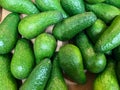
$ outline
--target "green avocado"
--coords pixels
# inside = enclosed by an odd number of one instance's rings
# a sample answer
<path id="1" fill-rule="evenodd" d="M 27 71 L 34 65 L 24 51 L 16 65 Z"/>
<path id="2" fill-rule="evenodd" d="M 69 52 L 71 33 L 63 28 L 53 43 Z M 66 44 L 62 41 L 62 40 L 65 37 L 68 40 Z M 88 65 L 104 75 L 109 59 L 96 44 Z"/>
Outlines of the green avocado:
<path id="1" fill-rule="evenodd" d="M 91 11 L 95 13 L 98 18 L 102 19 L 105 23 L 109 23 L 118 15 L 120 15 L 120 10 L 116 7 L 108 4 L 102 3 L 99 3 L 95 4 L 86 4 L 86 9 L 87 11 Z"/>
<path id="2" fill-rule="evenodd" d="M 67 44 L 63 46 L 62 46 L 59 51 L 58 53 L 59 63 L 59 64 L 62 69 L 66 74 L 68 77 L 69 77 L 75 82 L 79 84 L 83 84 L 86 83 L 86 76 L 84 71 L 83 60 L 81 54 L 81 53 L 78 47 L 72 44 Z"/>
<path id="3" fill-rule="evenodd" d="M 0 90 L 18 90 L 18 88 L 17 83 L 15 79 L 12 75 L 10 69 L 11 55 L 9 54 L 3 54 L 5 55 L 0 55 Z"/>
<path id="4" fill-rule="evenodd" d="M 51 58 L 54 53 L 56 49 L 57 44 L 55 39 L 51 34 L 45 33 L 40 34 L 35 40 L 34 47 L 34 52 L 36 60 L 37 65 L 42 59 L 47 58 Z"/>
<path id="5" fill-rule="evenodd" d="M 21 13 L 30 15 L 31 14 L 39 13 L 39 11 L 36 7 L 32 2 L 31 0 L 0 0 L 0 6 L 6 9 L 7 10 L 11 11 L 12 12 Z"/>
<path id="6" fill-rule="evenodd" d="M 86 12 L 84 13 L 75 15 L 66 19 L 65 19 L 62 21 L 56 24 L 55 27 L 54 27 L 52 32 L 56 39 L 63 41 L 70 40 L 71 39 L 80 32 L 92 25 L 97 19 L 96 15 L 92 12 Z"/>
<path id="7" fill-rule="evenodd" d="M 119 15 L 116 17 L 115 18 L 111 24 L 102 34 L 97 41 L 95 45 L 96 51 L 103 52 L 103 53 L 111 50 L 120 45 L 120 27 L 119 29 L 120 23 L 120 15 Z"/>
<path id="8" fill-rule="evenodd" d="M 83 13 L 85 12 L 85 8 L 84 1 L 82 0 L 60 0 L 61 4 L 64 9 L 70 16 L 78 14 Z"/>
<path id="9" fill-rule="evenodd" d="M 15 48 L 11 63 L 11 71 L 14 77 L 16 77 L 18 79 L 24 79 L 28 77 L 32 70 L 34 66 L 34 55 L 33 51 L 32 44 L 29 40 L 22 38 L 19 40 L 18 41 Z"/>
<path id="10" fill-rule="evenodd" d="M 14 13 L 10 13 L 10 14 L 6 16 L 4 20 L 1 22 L 0 27 L 0 54 L 5 54 L 11 52 L 13 48 L 14 48 L 18 38 L 18 32 L 17 27 L 20 20 L 20 18 L 18 14 Z"/>
<path id="11" fill-rule="evenodd" d="M 62 14 L 58 11 L 45 11 L 47 12 L 43 12 L 39 14 L 35 14 L 27 16 L 21 20 L 18 26 L 19 33 L 26 38 L 29 39 L 35 38 L 35 37 L 44 32 L 47 27 L 56 23 L 60 22 L 63 18 Z"/>
<path id="12" fill-rule="evenodd" d="M 51 70 L 52 65 L 50 59 L 46 58 L 47 59 L 44 59 L 37 65 L 36 66 L 30 74 L 28 78 L 26 80 L 22 85 L 19 90 L 44 90 L 48 80 L 50 76 Z"/>

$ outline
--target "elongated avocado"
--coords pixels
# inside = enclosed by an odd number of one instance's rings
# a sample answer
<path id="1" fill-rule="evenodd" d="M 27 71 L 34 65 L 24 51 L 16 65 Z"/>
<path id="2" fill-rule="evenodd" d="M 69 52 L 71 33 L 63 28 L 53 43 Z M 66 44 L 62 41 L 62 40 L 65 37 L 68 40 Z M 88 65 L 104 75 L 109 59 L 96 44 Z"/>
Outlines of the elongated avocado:
<path id="1" fill-rule="evenodd" d="M 31 15 L 26 17 L 21 20 L 18 27 L 19 33 L 25 37 L 25 38 L 30 39 L 34 38 L 45 31 L 45 29 L 49 26 L 59 22 L 63 19 L 62 14 L 58 11 L 48 11 L 44 12 L 41 12 L 43 13 Z"/>
<path id="2" fill-rule="evenodd" d="M 86 12 L 84 13 L 75 15 L 66 19 L 65 19 L 62 21 L 56 24 L 52 32 L 56 39 L 63 41 L 70 40 L 71 39 L 80 32 L 86 28 L 90 26 L 95 22 L 97 18 L 93 12 Z"/>
<path id="3" fill-rule="evenodd" d="M 105 30 L 96 43 L 95 47 L 96 49 L 96 51 L 102 52 L 106 52 L 111 50 L 120 45 L 120 27 L 119 29 L 120 23 L 120 15 L 118 15 L 113 21 L 109 27 Z"/>
<path id="4" fill-rule="evenodd" d="M 103 20 L 104 21 L 106 22 L 104 23 L 109 23 L 118 15 L 120 15 L 120 10 L 116 7 L 108 4 L 102 3 L 99 3 L 95 4 L 86 4 L 86 9 L 87 11 L 91 11 L 95 13 L 97 17 Z"/>
<path id="5" fill-rule="evenodd" d="M 0 6 L 6 9 L 7 10 L 11 11 L 12 12 L 21 13 L 30 15 L 31 14 L 39 13 L 39 11 L 36 7 L 32 2 L 31 0 L 0 0 Z"/>
<path id="6" fill-rule="evenodd" d="M 5 54 L 11 52 L 12 49 L 14 48 L 18 38 L 18 32 L 17 27 L 20 20 L 20 18 L 18 14 L 16 13 L 9 13 L 11 14 L 7 15 L 3 21 L 2 23 L 1 21 L 0 28 L 0 54 Z"/>

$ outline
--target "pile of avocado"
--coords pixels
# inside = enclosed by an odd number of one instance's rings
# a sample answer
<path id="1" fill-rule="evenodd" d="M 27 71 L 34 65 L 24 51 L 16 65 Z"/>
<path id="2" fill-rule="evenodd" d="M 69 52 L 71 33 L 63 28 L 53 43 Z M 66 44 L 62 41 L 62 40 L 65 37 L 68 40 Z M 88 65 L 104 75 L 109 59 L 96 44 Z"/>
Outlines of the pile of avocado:
<path id="1" fill-rule="evenodd" d="M 35 0 L 34 2 L 30 0 L 0 0 L 0 6 L 5 9 L 11 12 L 9 15 L 7 15 L 0 25 L 0 90 L 68 90 L 68 87 L 64 79 L 64 75 L 68 77 L 73 81 L 78 84 L 86 84 L 87 80 L 85 70 L 96 75 L 93 86 L 93 90 L 120 90 L 120 0 Z M 58 41 L 66 41 L 69 42 L 60 47 L 58 51 L 56 49 L 58 46 Z M 52 25 L 54 26 L 51 33 L 46 32 L 46 28 Z M 20 17 L 21 14 L 26 14 L 26 17 Z"/>

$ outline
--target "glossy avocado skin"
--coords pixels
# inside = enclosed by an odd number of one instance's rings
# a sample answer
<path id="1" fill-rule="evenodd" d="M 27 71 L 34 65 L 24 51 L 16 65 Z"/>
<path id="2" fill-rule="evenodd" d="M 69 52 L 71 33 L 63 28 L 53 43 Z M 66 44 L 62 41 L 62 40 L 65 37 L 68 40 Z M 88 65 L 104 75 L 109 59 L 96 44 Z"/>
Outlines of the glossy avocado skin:
<path id="1" fill-rule="evenodd" d="M 118 0 L 105 0 L 105 3 L 110 4 L 119 8 L 120 8 L 120 1 Z"/>
<path id="2" fill-rule="evenodd" d="M 84 13 L 75 15 L 69 18 L 65 19 L 61 22 L 56 24 L 55 27 L 54 27 L 52 32 L 56 39 L 63 41 L 70 40 L 71 39 L 80 32 L 90 26 L 95 22 L 97 18 L 93 12 L 86 12 Z"/>
<path id="3" fill-rule="evenodd" d="M 48 58 L 44 59 L 33 69 L 33 70 L 27 79 L 22 85 L 20 88 L 20 90 L 44 90 L 45 87 L 48 80 L 50 76 L 51 69 L 52 65 L 50 59 L 46 59 Z"/>
<path id="4" fill-rule="evenodd" d="M 0 6 L 1 6 L 7 10 L 8 10 L 12 12 L 21 13 L 30 15 L 31 14 L 39 13 L 39 11 L 36 7 L 32 2 L 33 1 L 27 0 L 0 0 Z"/>
<path id="5" fill-rule="evenodd" d="M 85 12 L 85 8 L 84 1 L 82 0 L 60 0 L 62 6 L 67 13 L 71 16 L 78 14 L 83 13 Z"/>
<path id="6" fill-rule="evenodd" d="M 64 10 L 63 9 L 60 3 L 60 0 L 35 0 L 35 2 L 40 11 L 48 11 L 55 10 L 61 12 L 64 18 L 67 18 L 68 16 Z"/>
<path id="7" fill-rule="evenodd" d="M 20 18 L 18 14 L 16 13 L 10 13 L 10 14 L 6 16 L 4 20 L 1 22 L 0 27 L 0 54 L 5 54 L 11 52 L 11 51 L 14 47 L 17 41 L 18 37 L 18 32 L 17 27 L 20 20 Z"/>
<path id="8" fill-rule="evenodd" d="M 44 32 L 47 27 L 56 23 L 60 22 L 63 18 L 62 14 L 58 11 L 48 11 L 44 12 L 37 14 L 30 15 L 26 17 L 21 20 L 18 26 L 19 33 L 25 37 L 25 38 L 30 39 L 37 37 L 38 35 Z"/>
<path id="9" fill-rule="evenodd" d="M 115 62 L 113 60 L 109 59 L 108 58 L 108 62 L 107 66 L 104 71 L 97 76 L 94 82 L 93 89 L 94 90 L 119 90 L 119 86 L 116 75 L 115 68 Z"/>
<path id="10" fill-rule="evenodd" d="M 60 68 L 58 60 L 59 60 L 58 55 L 57 53 L 55 56 L 52 57 L 54 57 L 53 62 L 52 71 L 51 72 L 51 76 L 48 82 L 45 90 L 68 90 L 67 86 L 64 80 L 64 77 L 63 77 L 61 68 Z"/>
<path id="11" fill-rule="evenodd" d="M 120 27 L 119 29 L 120 23 L 120 15 L 118 15 L 113 21 L 111 24 L 100 37 L 98 40 L 95 45 L 96 50 L 100 52 L 104 52 L 103 53 L 113 49 L 118 46 L 120 45 Z"/>
<path id="12" fill-rule="evenodd" d="M 88 71 L 89 71 L 93 73 L 99 73 L 103 71 L 106 65 L 106 58 L 104 54 L 103 53 L 95 52 L 94 48 L 91 42 L 90 42 L 88 38 L 85 34 L 86 33 L 79 33 L 75 38 L 75 43 L 79 48 L 81 52 L 82 56 L 84 60 L 84 64 Z"/>
<path id="13" fill-rule="evenodd" d="M 34 52 L 36 60 L 37 65 L 42 59 L 47 58 L 51 58 L 55 51 L 57 44 L 55 39 L 54 36 L 51 35 L 51 34 L 45 33 L 40 34 L 35 40 L 34 47 Z"/>
<path id="14" fill-rule="evenodd" d="M 19 39 L 16 45 L 12 59 L 11 64 L 11 71 L 14 77 L 16 77 L 18 79 L 23 79 L 28 77 L 32 70 L 34 66 L 34 59 L 35 59 L 33 51 L 32 44 L 29 40 L 22 38 L 23 39 Z"/>
<path id="15" fill-rule="evenodd" d="M 79 48 L 72 44 L 66 44 L 68 45 L 63 45 L 65 46 L 61 47 L 58 54 L 60 67 L 62 68 L 62 69 L 66 74 L 68 76 L 75 82 L 79 84 L 84 84 L 86 81 L 86 76 L 84 70 L 83 62 L 80 50 L 79 49 Z"/>
<path id="16" fill-rule="evenodd" d="M 11 54 L 3 54 L 5 55 L 0 55 L 0 90 L 17 90 L 18 89 L 16 80 L 15 79 L 12 75 L 10 69 L 10 68 Z"/>
<path id="17" fill-rule="evenodd" d="M 106 23 L 110 23 L 116 16 L 120 14 L 120 10 L 118 8 L 108 4 L 102 3 L 99 3 L 95 4 L 86 4 L 86 9 L 87 11 L 91 11 L 95 13 L 97 17 L 101 19 Z"/>

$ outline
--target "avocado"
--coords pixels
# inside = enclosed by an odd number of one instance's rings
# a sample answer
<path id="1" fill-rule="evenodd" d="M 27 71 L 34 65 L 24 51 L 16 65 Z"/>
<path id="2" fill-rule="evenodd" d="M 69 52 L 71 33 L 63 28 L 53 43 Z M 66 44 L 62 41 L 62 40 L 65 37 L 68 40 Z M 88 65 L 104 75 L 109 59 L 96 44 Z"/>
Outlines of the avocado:
<path id="1" fill-rule="evenodd" d="M 94 90 L 119 90 L 119 86 L 116 75 L 115 68 L 115 62 L 113 60 L 109 59 L 108 58 L 108 62 L 107 66 L 104 71 L 99 74 L 96 78 L 94 82 L 93 89 Z"/>
<path id="2" fill-rule="evenodd" d="M 11 71 L 14 77 L 18 79 L 24 79 L 28 77 L 32 70 L 34 66 L 34 55 L 32 47 L 32 44 L 29 40 L 22 38 L 20 39 L 19 39 L 16 45 L 12 59 L 11 64 Z"/>
<path id="3" fill-rule="evenodd" d="M 51 34 L 45 33 L 40 34 L 35 40 L 34 47 L 34 52 L 36 60 L 37 65 L 42 59 L 47 58 L 51 58 L 56 49 L 57 44 L 55 39 Z"/>
<path id="4" fill-rule="evenodd" d="M 68 90 L 67 86 L 64 80 L 64 78 L 62 74 L 61 68 L 60 68 L 58 60 L 60 60 L 58 58 L 58 54 L 56 54 L 55 56 L 54 54 L 53 63 L 51 75 L 45 90 Z"/>
<path id="5" fill-rule="evenodd" d="M 20 20 L 20 18 L 18 14 L 16 13 L 10 13 L 10 14 L 6 16 L 4 20 L 1 22 L 0 27 L 0 54 L 5 54 L 11 52 L 11 51 L 14 47 L 17 41 L 18 37 L 18 32 L 17 27 Z"/>
<path id="6" fill-rule="evenodd" d="M 120 15 L 120 10 L 118 8 L 108 4 L 102 3 L 99 3 L 95 4 L 86 4 L 86 9 L 87 11 L 91 11 L 95 13 L 98 18 L 102 19 L 105 23 L 109 23 L 118 15 Z"/>
<path id="7" fill-rule="evenodd" d="M 120 8 L 120 1 L 118 0 L 105 0 L 105 3 L 110 4 L 119 8 Z"/>
<path id="8" fill-rule="evenodd" d="M 83 84 L 86 83 L 86 76 L 84 70 L 83 61 L 80 50 L 79 49 L 79 48 L 72 44 L 67 44 L 63 46 L 62 46 L 59 51 L 58 53 L 59 63 L 60 66 L 67 76 L 70 78 L 75 82 L 79 84 Z"/>
<path id="9" fill-rule="evenodd" d="M 95 23 L 88 28 L 86 30 L 87 34 L 91 41 L 95 44 L 98 39 L 105 30 L 106 30 L 107 26 L 101 19 L 97 19 Z"/>
<path id="10" fill-rule="evenodd" d="M 50 76 L 51 70 L 52 65 L 50 59 L 46 58 L 47 59 L 44 59 L 37 65 L 36 66 L 30 74 L 28 78 L 26 80 L 22 85 L 20 88 L 20 90 L 44 90 L 45 87 L 48 80 Z"/>
<path id="11" fill-rule="evenodd" d="M 55 27 L 54 27 L 52 32 L 56 39 L 63 41 L 70 40 L 71 39 L 80 32 L 85 29 L 92 25 L 97 19 L 97 18 L 93 12 L 86 12 L 84 13 L 75 15 L 66 19 L 65 19 L 62 21 L 56 24 Z"/>
<path id="12" fill-rule="evenodd" d="M 9 54 L 3 54 L 5 55 L 0 55 L 0 90 L 18 90 L 17 83 L 15 79 L 12 75 L 10 69 L 11 55 Z"/>
<path id="13" fill-rule="evenodd" d="M 111 24 L 103 33 L 99 38 L 96 43 L 95 45 L 96 51 L 103 52 L 103 53 L 111 50 L 120 45 L 120 27 L 119 29 L 120 23 L 120 15 L 119 15 L 116 17 L 115 18 Z"/>
<path id="14" fill-rule="evenodd" d="M 84 32 L 80 33 L 75 37 L 75 43 L 79 48 L 81 52 L 82 56 L 84 60 L 84 64 L 86 69 L 91 72 L 94 73 L 99 73 L 103 71 L 106 65 L 106 58 L 104 54 L 103 53 L 95 52 L 94 47 L 90 41 L 87 36 Z"/>
<path id="15" fill-rule="evenodd" d="M 44 32 L 47 27 L 54 24 L 59 22 L 63 19 L 62 14 L 58 11 L 45 11 L 47 12 L 43 12 L 39 14 L 35 14 L 28 16 L 27 16 L 20 21 L 18 28 L 20 34 L 26 38 L 29 39 L 35 38 L 35 37 Z"/>
<path id="16" fill-rule="evenodd" d="M 85 12 L 85 8 L 84 1 L 82 0 L 60 0 L 62 6 L 67 13 L 71 16 L 78 14 L 83 13 Z"/>
<path id="17" fill-rule="evenodd" d="M 21 13 L 30 15 L 31 14 L 39 13 L 39 11 L 36 7 L 32 2 L 31 0 L 0 0 L 0 6 L 6 9 L 7 10 L 11 11 L 12 12 Z"/>
<path id="18" fill-rule="evenodd" d="M 47 11 L 56 10 L 62 13 L 63 17 L 65 18 L 69 17 L 68 16 L 64 10 L 63 9 L 60 3 L 60 0 L 35 0 L 35 2 L 40 11 Z"/>

